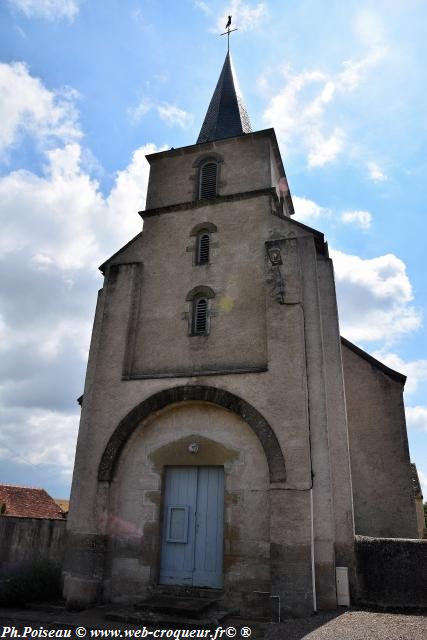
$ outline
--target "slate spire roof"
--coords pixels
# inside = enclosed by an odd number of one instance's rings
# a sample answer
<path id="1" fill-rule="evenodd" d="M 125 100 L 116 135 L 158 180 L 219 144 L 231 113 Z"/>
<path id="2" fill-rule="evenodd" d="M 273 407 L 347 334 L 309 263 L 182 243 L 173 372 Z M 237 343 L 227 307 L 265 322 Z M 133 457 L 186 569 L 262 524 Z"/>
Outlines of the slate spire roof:
<path id="1" fill-rule="evenodd" d="M 239 136 L 252 131 L 250 121 L 239 92 L 238 84 L 233 71 L 233 66 L 229 52 L 227 52 L 223 67 L 216 87 L 210 103 L 198 138 L 196 143 L 201 143 L 208 142 L 225 138 Z"/>

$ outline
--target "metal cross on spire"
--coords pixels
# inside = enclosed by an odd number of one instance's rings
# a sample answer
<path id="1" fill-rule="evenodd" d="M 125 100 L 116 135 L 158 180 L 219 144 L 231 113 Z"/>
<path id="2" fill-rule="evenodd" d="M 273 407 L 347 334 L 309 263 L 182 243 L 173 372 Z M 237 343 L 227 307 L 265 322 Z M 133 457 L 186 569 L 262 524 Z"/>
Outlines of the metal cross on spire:
<path id="1" fill-rule="evenodd" d="M 227 30 L 223 33 L 219 35 L 223 36 L 221 35 L 227 35 L 227 49 L 229 53 L 229 39 L 230 33 L 238 30 L 238 28 L 230 29 L 232 17 L 231 14 L 229 17 L 228 15 L 228 19 L 227 23 L 225 27 Z"/>

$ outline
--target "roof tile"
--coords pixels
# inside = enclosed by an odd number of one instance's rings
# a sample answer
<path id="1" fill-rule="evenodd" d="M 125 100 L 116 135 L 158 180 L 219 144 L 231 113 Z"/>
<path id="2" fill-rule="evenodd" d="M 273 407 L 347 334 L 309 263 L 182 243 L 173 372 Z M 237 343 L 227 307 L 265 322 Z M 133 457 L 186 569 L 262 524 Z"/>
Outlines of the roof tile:
<path id="1" fill-rule="evenodd" d="M 8 485 L 0 485 L 0 510 L 3 516 L 12 516 L 36 518 L 63 519 L 64 515 L 60 508 L 53 499 L 44 489 L 20 486 Z"/>

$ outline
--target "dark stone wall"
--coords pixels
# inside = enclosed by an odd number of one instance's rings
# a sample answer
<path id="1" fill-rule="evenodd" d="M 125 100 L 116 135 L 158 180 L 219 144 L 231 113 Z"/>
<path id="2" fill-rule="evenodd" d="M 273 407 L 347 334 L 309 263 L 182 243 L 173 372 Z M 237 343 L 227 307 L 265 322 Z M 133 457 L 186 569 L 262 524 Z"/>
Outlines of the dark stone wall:
<path id="1" fill-rule="evenodd" d="M 16 568 L 31 562 L 48 561 L 61 567 L 63 559 L 65 538 L 66 520 L 31 518 L 8 516 L 0 516 L 0 573 L 6 576 L 9 572 L 13 573 Z"/>
<path id="2" fill-rule="evenodd" d="M 357 604 L 370 605 L 385 607 L 405 607 L 423 608 L 427 607 L 427 592 L 425 586 L 427 571 L 427 540 L 380 538 L 375 538 L 363 536 L 356 536 L 356 555 L 358 579 L 358 593 L 354 599 Z"/>
<path id="3" fill-rule="evenodd" d="M 403 402 L 403 385 L 398 373 L 386 374 L 382 363 L 374 366 L 372 357 L 360 357 L 361 350 L 355 351 L 356 347 L 347 341 L 342 343 L 342 354 L 347 412 L 355 525 L 356 534 L 379 538 L 399 538 L 410 539 L 418 537 L 417 520 L 411 482 L 411 471 Z"/>

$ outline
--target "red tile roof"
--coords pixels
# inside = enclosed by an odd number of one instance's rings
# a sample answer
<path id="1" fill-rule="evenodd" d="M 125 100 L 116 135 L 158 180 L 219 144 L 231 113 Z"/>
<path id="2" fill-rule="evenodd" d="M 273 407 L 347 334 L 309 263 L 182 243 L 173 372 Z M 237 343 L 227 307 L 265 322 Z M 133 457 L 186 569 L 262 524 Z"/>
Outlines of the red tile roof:
<path id="1" fill-rule="evenodd" d="M 63 519 L 64 515 L 60 508 L 53 499 L 44 489 L 20 486 L 8 485 L 0 485 L 0 517 L 5 516 L 14 516 L 36 518 Z"/>
<path id="2" fill-rule="evenodd" d="M 54 499 L 56 504 L 59 506 L 63 514 L 67 515 L 69 511 L 69 506 L 70 502 L 69 500 L 61 499 Z"/>

